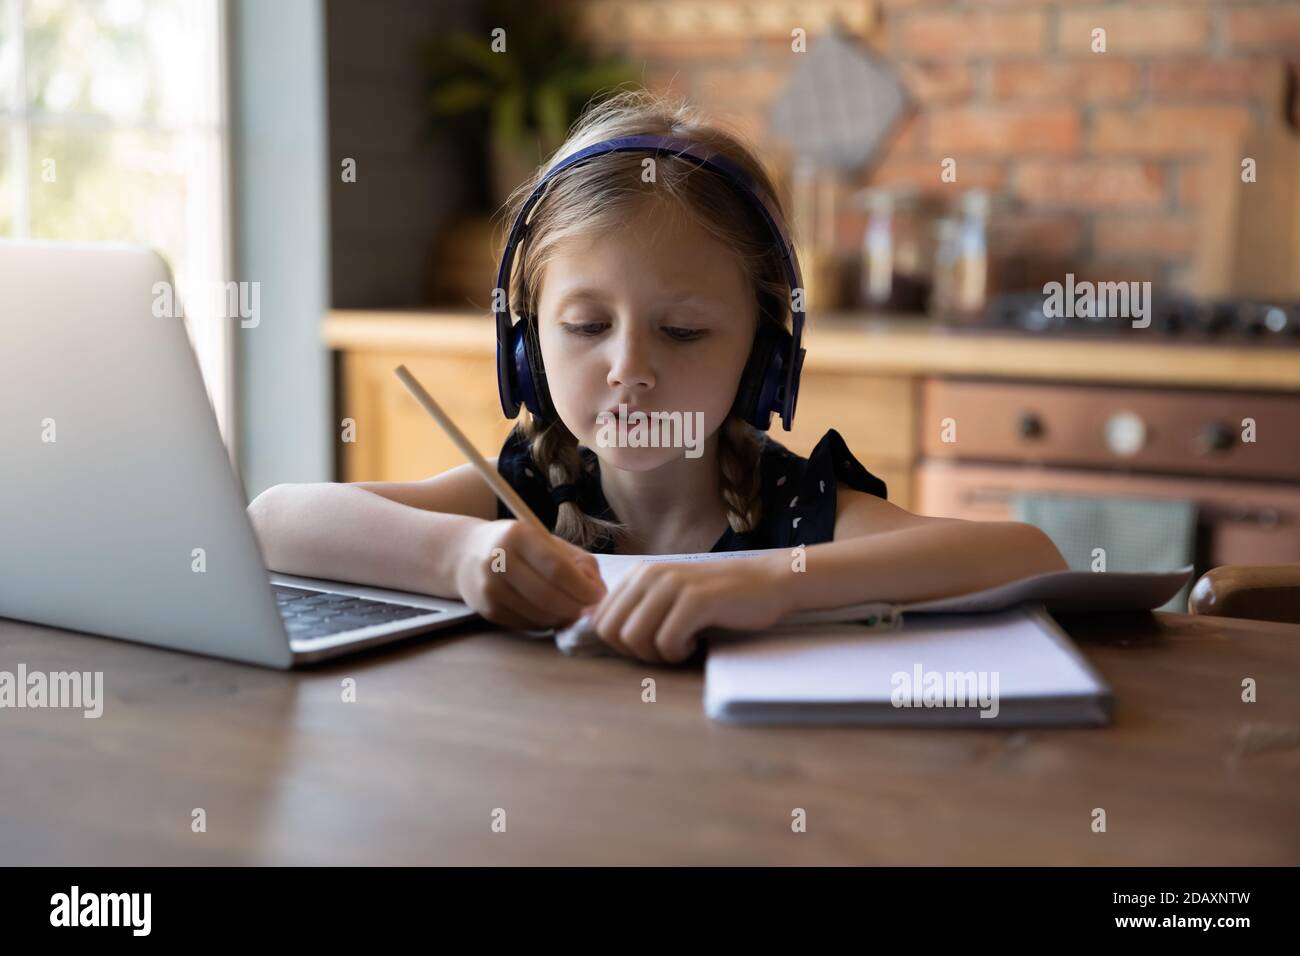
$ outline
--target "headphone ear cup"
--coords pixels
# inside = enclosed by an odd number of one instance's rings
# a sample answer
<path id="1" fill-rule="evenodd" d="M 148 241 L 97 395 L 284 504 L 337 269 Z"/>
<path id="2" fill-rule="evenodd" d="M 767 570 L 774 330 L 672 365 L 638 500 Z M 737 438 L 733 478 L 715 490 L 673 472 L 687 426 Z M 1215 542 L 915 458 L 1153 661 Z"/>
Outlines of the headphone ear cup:
<path id="1" fill-rule="evenodd" d="M 557 417 L 550 395 L 538 337 L 536 315 L 525 315 L 522 321 L 525 360 L 527 364 L 526 371 L 533 387 L 533 394 L 536 400 L 535 404 L 529 403 L 529 410 L 546 422 L 554 421 Z"/>
<path id="2" fill-rule="evenodd" d="M 775 352 L 779 354 L 781 339 L 784 330 L 765 320 L 761 321 L 742 376 L 732 413 L 761 430 L 767 430 L 769 416 L 759 414 L 758 405 L 766 381 L 770 374 Z"/>

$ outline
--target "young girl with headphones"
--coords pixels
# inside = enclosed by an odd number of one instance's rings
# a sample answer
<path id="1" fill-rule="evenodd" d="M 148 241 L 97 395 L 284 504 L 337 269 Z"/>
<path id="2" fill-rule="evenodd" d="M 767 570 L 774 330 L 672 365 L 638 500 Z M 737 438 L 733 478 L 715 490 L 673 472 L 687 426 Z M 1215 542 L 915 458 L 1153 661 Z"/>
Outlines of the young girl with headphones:
<path id="1" fill-rule="evenodd" d="M 513 517 L 469 464 L 424 481 L 276 486 L 249 507 L 268 561 L 274 570 L 370 583 L 459 598 L 493 621 L 514 628 L 558 627 L 587 612 L 602 639 L 624 654 L 658 663 L 690 658 L 702 628 L 763 629 L 791 611 L 874 600 L 905 602 L 960 593 L 1067 566 L 1040 530 L 1017 522 L 972 522 L 915 515 L 886 502 L 886 485 L 862 466 L 832 427 L 804 459 L 765 434 L 775 413 L 791 427 L 802 361 L 803 293 L 796 260 L 771 180 L 739 137 L 702 121 L 693 109 L 636 90 L 620 93 L 587 110 L 550 162 L 510 198 L 511 222 L 494 292 L 500 401 L 507 419 L 523 414 L 493 463 L 553 533 L 545 536 Z M 754 549 L 771 553 L 719 562 L 646 562 L 606 593 L 589 552 L 658 554 Z M 697 448 L 609 440 L 636 416 L 701 424 Z M 324 511 L 336 522 L 330 534 L 305 529 Z"/>

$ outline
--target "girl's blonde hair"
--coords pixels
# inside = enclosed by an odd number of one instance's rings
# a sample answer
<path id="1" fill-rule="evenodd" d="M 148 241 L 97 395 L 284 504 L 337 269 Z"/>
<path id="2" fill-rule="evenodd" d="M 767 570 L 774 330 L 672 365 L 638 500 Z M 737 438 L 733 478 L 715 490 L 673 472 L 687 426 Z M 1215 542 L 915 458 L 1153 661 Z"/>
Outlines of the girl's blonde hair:
<path id="1" fill-rule="evenodd" d="M 789 290 L 776 248 L 763 221 L 748 203 L 710 171 L 697 167 L 693 162 L 662 153 L 656 156 L 654 182 L 643 181 L 643 164 L 650 152 L 612 152 L 587 160 L 557 175 L 532 211 L 528 235 L 517 252 L 509 296 L 513 312 L 534 313 L 545 267 L 562 243 L 572 239 L 592 240 L 626 227 L 634 212 L 646 201 L 664 202 L 666 210 L 683 214 L 735 252 L 754 293 L 759 320 L 789 326 Z M 785 218 L 771 180 L 740 133 L 705 122 L 688 103 L 639 90 L 623 90 L 587 107 L 555 154 L 511 194 L 503 213 L 507 229 L 541 178 L 564 158 L 588 146 L 607 139 L 640 134 L 670 136 L 706 146 L 743 168 Z M 719 429 L 720 487 L 730 527 L 737 532 L 751 531 L 762 518 L 758 464 L 762 446 L 762 434 L 733 413 Z M 559 419 L 544 423 L 524 408 L 516 428 L 529 443 L 531 457 L 552 486 L 576 483 L 583 465 L 576 438 Z M 605 539 L 620 544 L 628 533 L 624 525 L 584 513 L 575 501 L 559 504 L 555 534 L 589 551 Z"/>

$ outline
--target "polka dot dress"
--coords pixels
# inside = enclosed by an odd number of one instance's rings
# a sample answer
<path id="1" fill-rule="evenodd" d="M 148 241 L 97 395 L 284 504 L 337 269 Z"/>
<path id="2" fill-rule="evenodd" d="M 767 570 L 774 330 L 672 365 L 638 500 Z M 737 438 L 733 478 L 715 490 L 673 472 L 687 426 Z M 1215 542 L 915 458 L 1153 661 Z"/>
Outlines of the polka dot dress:
<path id="1" fill-rule="evenodd" d="M 806 458 L 796 455 L 764 432 L 759 469 L 763 511 L 759 526 L 743 535 L 728 528 L 710 550 L 714 552 L 811 545 L 833 540 L 839 481 L 853 489 L 885 499 L 888 495 L 885 483 L 865 469 L 851 453 L 839 432 L 829 429 Z M 498 457 L 497 468 L 549 529 L 554 527 L 559 508 L 543 472 L 531 461 L 526 440 L 512 429 Z M 580 447 L 585 466 L 577 484 L 576 499 L 586 513 L 610 519 L 616 519 L 600 488 L 598 458 L 591 449 Z M 498 502 L 498 517 L 513 517 L 503 503 Z"/>

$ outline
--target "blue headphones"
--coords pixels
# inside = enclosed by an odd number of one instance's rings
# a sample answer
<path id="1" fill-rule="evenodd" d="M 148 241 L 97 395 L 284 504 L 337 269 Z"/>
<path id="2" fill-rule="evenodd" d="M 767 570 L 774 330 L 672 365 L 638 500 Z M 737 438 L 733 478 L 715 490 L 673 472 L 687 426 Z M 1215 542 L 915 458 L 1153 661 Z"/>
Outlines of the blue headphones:
<path id="1" fill-rule="evenodd" d="M 667 154 L 691 161 L 724 177 L 754 209 L 766 225 L 777 248 L 791 293 L 792 332 L 761 318 L 732 411 L 759 430 L 768 431 L 773 413 L 780 412 L 785 430 L 791 430 L 805 350 L 800 346 L 805 316 L 801 275 L 795 254 L 775 206 L 742 168 L 708 148 L 677 138 L 653 135 L 635 135 L 595 143 L 564 159 L 542 178 L 521 208 L 509 232 L 499 269 L 493 299 L 496 324 L 498 385 L 502 410 L 508 420 L 517 417 L 521 403 L 545 422 L 558 418 L 551 399 L 537 336 L 537 316 L 526 311 L 518 323 L 512 324 L 509 296 L 509 284 L 515 252 L 528 230 L 527 219 L 553 177 L 590 158 L 613 152 L 638 151 Z"/>

